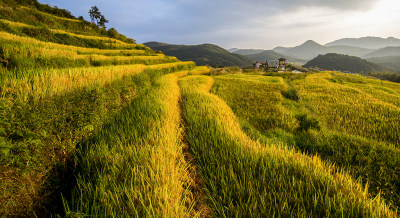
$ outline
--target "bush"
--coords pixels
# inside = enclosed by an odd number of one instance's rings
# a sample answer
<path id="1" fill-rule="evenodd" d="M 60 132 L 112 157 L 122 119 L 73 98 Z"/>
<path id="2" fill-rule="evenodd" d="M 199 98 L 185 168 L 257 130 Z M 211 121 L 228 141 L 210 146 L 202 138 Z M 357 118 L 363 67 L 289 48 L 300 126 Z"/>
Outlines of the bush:
<path id="1" fill-rule="evenodd" d="M 286 98 L 292 100 L 297 101 L 301 100 L 301 96 L 298 93 L 296 89 L 292 88 L 291 88 L 286 91 L 282 91 L 281 94 Z"/>
<path id="2" fill-rule="evenodd" d="M 314 117 L 310 117 L 306 114 L 299 114 L 301 115 L 297 115 L 296 118 L 299 122 L 299 126 L 297 129 L 298 131 L 303 132 L 307 131 L 310 129 L 314 129 L 319 130 L 321 129 L 318 119 Z"/>
<path id="3" fill-rule="evenodd" d="M 117 39 L 119 35 L 119 34 L 115 28 L 110 28 L 107 32 L 109 37 Z"/>

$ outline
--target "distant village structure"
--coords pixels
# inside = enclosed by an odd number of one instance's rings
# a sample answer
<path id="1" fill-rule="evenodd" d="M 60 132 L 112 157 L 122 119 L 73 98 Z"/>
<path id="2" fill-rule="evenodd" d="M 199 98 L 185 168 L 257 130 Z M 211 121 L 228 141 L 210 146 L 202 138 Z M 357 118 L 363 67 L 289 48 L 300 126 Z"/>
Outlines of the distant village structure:
<path id="1" fill-rule="evenodd" d="M 285 58 L 281 58 L 277 60 L 279 61 L 270 61 L 269 64 L 267 60 L 264 64 L 264 62 L 259 62 L 259 61 L 252 65 L 256 68 L 254 69 L 258 69 L 262 68 L 268 71 L 269 70 L 271 69 L 276 70 L 285 71 L 286 69 L 286 60 Z"/>
<path id="2" fill-rule="evenodd" d="M 285 71 L 286 63 L 286 59 L 284 58 L 280 58 L 279 60 L 279 64 L 278 69 L 282 69 L 280 70 Z"/>

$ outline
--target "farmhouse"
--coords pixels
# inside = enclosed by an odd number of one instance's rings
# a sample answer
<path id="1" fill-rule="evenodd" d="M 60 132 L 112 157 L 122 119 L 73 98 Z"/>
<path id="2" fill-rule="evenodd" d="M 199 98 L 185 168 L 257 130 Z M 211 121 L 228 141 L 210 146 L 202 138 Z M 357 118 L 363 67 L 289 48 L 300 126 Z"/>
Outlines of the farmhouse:
<path id="1" fill-rule="evenodd" d="M 285 58 L 281 58 L 276 61 L 270 61 L 266 60 L 265 63 L 259 61 L 252 65 L 257 69 L 263 68 L 268 71 L 269 69 L 274 70 L 278 70 L 285 71 L 286 64 L 286 60 Z"/>
<path id="2" fill-rule="evenodd" d="M 281 71 L 285 71 L 286 63 L 286 59 L 284 58 L 280 58 L 279 61 L 278 69 L 283 70 Z"/>

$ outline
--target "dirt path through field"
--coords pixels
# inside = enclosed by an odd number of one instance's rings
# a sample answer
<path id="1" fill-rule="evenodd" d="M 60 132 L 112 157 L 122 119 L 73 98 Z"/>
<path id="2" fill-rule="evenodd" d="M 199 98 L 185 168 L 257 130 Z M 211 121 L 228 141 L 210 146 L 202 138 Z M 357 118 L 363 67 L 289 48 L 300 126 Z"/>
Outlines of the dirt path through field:
<path id="1" fill-rule="evenodd" d="M 183 105 L 184 103 L 182 97 L 179 101 L 180 110 L 181 118 L 181 128 L 183 129 L 181 138 L 183 145 L 183 152 L 185 160 L 189 166 L 188 170 L 189 174 L 193 181 L 190 188 L 191 193 L 193 197 L 194 203 L 194 209 L 197 215 L 201 217 L 211 217 L 211 211 L 206 202 L 206 195 L 204 191 L 204 184 L 199 171 L 196 161 L 190 148 L 189 142 L 186 137 L 186 131 L 185 129 L 187 125 L 183 112 Z"/>

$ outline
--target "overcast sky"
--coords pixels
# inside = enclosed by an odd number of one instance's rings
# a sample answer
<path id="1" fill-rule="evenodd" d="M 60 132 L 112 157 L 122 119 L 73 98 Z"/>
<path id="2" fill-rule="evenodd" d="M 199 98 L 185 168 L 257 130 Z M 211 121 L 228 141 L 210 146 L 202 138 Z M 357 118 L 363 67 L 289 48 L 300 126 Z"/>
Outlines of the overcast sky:
<path id="1" fill-rule="evenodd" d="M 107 27 L 114 27 L 120 32 L 134 39 L 139 43 L 151 41 L 157 41 L 176 44 L 194 44 L 211 43 L 219 45 L 225 48 L 256 48 L 271 49 L 277 46 L 296 46 L 310 39 L 323 44 L 342 38 L 371 36 L 400 38 L 400 0 L 281 0 L 277 1 L 267 0 L 39 0 L 39 2 L 66 9 L 72 12 L 76 17 L 82 16 L 89 21 L 88 11 L 95 4 L 109 21 Z"/>

